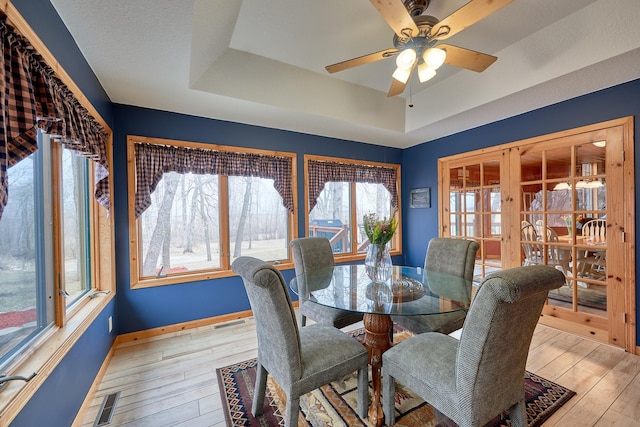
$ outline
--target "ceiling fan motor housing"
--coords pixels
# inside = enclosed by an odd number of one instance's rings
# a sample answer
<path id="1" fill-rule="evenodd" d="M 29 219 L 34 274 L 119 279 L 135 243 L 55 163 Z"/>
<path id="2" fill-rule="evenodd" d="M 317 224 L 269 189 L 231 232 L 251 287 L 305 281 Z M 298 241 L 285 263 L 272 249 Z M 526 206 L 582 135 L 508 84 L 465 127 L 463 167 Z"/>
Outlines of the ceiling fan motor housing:
<path id="1" fill-rule="evenodd" d="M 426 15 L 414 17 L 414 20 L 419 29 L 419 34 L 405 37 L 407 38 L 402 38 L 395 34 L 394 33 L 393 43 L 394 47 L 400 50 L 411 48 L 419 52 L 429 47 L 433 46 L 436 42 L 436 40 L 429 37 L 429 33 L 432 27 L 440 21 L 436 17 Z"/>
<path id="2" fill-rule="evenodd" d="M 404 0 L 404 4 L 410 15 L 415 17 L 421 15 L 428 6 L 429 6 L 430 0 Z"/>

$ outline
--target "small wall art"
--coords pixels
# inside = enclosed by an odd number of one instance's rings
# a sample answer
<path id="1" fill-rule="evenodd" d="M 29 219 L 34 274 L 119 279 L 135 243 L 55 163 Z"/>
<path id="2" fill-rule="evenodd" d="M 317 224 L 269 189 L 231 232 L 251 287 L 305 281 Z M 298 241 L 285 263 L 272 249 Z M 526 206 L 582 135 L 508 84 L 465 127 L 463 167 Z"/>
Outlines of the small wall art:
<path id="1" fill-rule="evenodd" d="M 410 208 L 431 208 L 430 197 L 430 190 L 429 186 L 424 188 L 419 188 L 410 190 Z"/>

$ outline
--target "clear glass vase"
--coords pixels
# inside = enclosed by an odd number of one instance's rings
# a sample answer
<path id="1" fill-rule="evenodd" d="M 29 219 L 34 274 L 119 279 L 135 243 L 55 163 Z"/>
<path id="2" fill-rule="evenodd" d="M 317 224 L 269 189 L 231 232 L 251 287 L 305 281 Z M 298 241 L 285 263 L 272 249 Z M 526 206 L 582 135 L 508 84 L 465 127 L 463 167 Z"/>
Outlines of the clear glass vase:
<path id="1" fill-rule="evenodd" d="M 388 244 L 369 244 L 365 260 L 365 265 L 366 273 L 373 282 L 386 282 L 390 279 L 392 270 L 392 261 L 389 252 Z"/>

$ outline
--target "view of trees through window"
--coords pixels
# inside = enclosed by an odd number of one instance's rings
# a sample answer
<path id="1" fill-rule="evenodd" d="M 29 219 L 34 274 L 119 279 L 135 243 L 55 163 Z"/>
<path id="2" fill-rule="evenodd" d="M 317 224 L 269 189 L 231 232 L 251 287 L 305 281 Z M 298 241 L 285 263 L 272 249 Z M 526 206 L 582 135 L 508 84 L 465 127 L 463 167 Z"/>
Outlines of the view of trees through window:
<path id="1" fill-rule="evenodd" d="M 193 271 L 223 268 L 220 240 L 227 234 L 230 262 L 241 255 L 251 255 L 267 261 L 273 261 L 288 258 L 288 212 L 282 203 L 282 199 L 273 186 L 273 180 L 254 177 L 231 177 L 212 175 L 182 174 L 173 172 L 165 173 L 152 195 L 152 205 L 141 215 L 140 224 L 142 243 L 142 275 L 146 277 Z M 225 185 L 228 190 L 228 204 L 221 205 L 220 199 L 225 197 L 221 190 Z M 228 214 L 228 226 L 228 231 L 222 230 L 220 218 Z"/>
<path id="2" fill-rule="evenodd" d="M 334 253 L 364 252 L 369 244 L 363 228 L 363 216 L 368 213 L 376 213 L 379 218 L 389 217 L 391 213 L 391 196 L 389 192 L 382 184 L 371 183 L 327 182 L 317 201 L 316 205 L 309 215 L 309 236 L 324 236 L 330 240 Z M 353 249 L 351 226 L 354 222 L 357 229 L 356 236 L 357 245 Z M 352 206 L 351 192 L 355 192 L 355 206 Z"/>
<path id="3" fill-rule="evenodd" d="M 6 363 L 26 345 L 36 335 L 53 323 L 55 306 L 54 291 L 54 277 L 60 277 L 59 287 L 65 296 L 65 307 L 69 307 L 91 288 L 91 280 L 89 258 L 89 203 L 91 199 L 89 188 L 89 167 L 87 159 L 51 141 L 48 135 L 40 133 L 38 137 L 38 151 L 8 169 L 9 189 L 9 199 L 0 221 L 0 232 L 5 250 L 0 253 L 0 366 Z M 54 264 L 54 243 L 62 242 L 62 258 L 60 267 Z M 59 209 L 58 215 L 61 220 L 58 226 L 53 225 L 53 212 L 57 205 Z M 57 203 L 53 198 L 56 192 L 52 191 L 55 186 L 59 187 L 61 203 Z"/>
<path id="4" fill-rule="evenodd" d="M 0 221 L 0 233 L 3 237 L 4 250 L 0 254 L 0 354 L 4 360 L 13 354 L 13 349 L 18 347 L 37 330 L 38 287 L 37 280 L 38 249 L 35 237 L 37 228 L 42 232 L 41 227 L 45 225 L 37 215 L 35 194 L 41 183 L 36 175 L 37 165 L 40 161 L 38 152 L 8 169 L 9 187 L 9 199 Z"/>
<path id="5" fill-rule="evenodd" d="M 61 177 L 63 192 L 63 199 L 61 216 L 64 230 L 62 234 L 64 249 L 64 275 L 67 307 L 70 305 L 91 288 L 89 265 L 90 248 L 89 233 L 85 231 L 89 225 L 89 203 L 91 196 L 88 180 L 88 160 L 65 148 L 62 153 L 62 166 Z"/>

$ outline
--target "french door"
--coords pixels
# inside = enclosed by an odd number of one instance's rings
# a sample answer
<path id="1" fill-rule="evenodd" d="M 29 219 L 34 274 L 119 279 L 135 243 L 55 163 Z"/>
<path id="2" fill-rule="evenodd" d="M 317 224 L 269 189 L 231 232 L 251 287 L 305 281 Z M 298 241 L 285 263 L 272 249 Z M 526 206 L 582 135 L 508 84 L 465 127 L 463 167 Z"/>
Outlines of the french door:
<path id="1" fill-rule="evenodd" d="M 635 351 L 635 326 L 630 317 L 635 315 L 635 283 L 633 151 L 632 118 L 627 118 L 513 143 L 476 152 L 462 154 L 440 160 L 440 213 L 441 235 L 474 239 L 480 243 L 476 264 L 476 280 L 496 270 L 529 264 L 548 264 L 562 271 L 566 278 L 565 286 L 551 292 L 543 311 L 542 323 Z"/>

